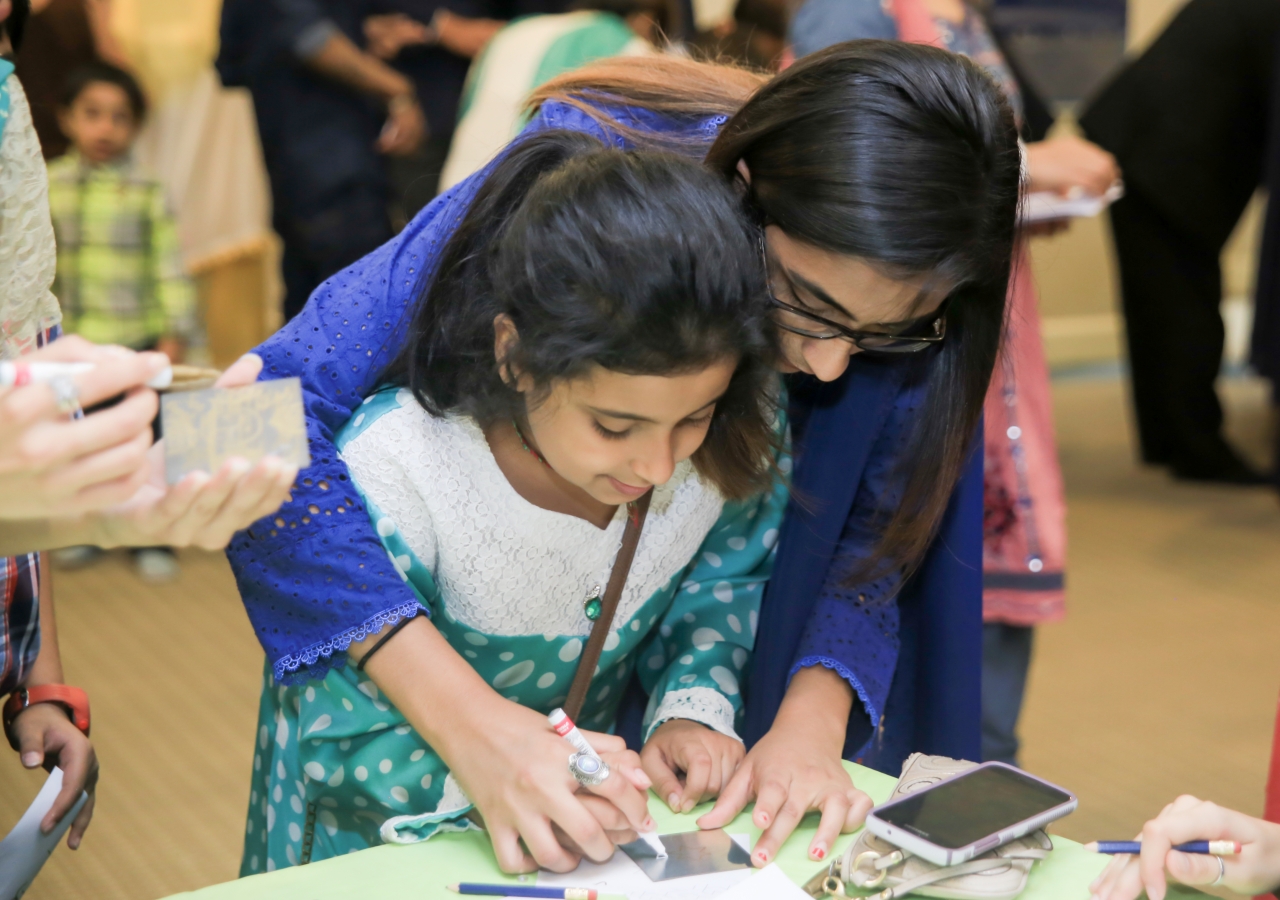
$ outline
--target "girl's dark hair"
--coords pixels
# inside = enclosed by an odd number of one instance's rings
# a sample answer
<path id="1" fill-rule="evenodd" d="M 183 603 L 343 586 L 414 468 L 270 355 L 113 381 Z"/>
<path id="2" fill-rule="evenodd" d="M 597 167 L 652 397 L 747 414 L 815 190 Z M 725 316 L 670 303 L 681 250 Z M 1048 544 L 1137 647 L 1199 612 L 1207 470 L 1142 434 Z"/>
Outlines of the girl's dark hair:
<path id="1" fill-rule="evenodd" d="M 706 439 L 692 459 L 700 474 L 732 500 L 764 490 L 772 476 L 773 418 L 770 365 L 775 347 L 754 231 L 730 185 L 694 161 L 662 152 L 612 150 L 591 136 L 553 130 L 516 143 L 493 169 L 449 243 L 417 309 L 402 350 L 385 373 L 388 381 L 409 386 L 420 404 L 435 416 L 461 412 L 485 424 L 525 413 L 526 402 L 539 403 L 556 380 L 583 376 L 595 365 L 621 373 L 666 375 L 689 372 L 728 358 L 739 361 L 726 393 L 718 403 Z M 494 319 L 505 313 L 519 331 L 515 347 L 504 359 L 495 360 Z M 503 375 L 515 370 L 532 379 L 535 388 L 527 400 Z"/>
<path id="2" fill-rule="evenodd" d="M 9 38 L 11 47 L 14 55 L 21 49 L 26 24 L 30 14 L 30 0 L 12 0 L 11 12 L 7 19 L 0 23 L 0 33 L 6 34 Z"/>
<path id="3" fill-rule="evenodd" d="M 738 161 L 745 161 L 751 176 L 748 196 L 762 218 L 797 239 L 826 250 L 863 259 L 891 276 L 928 274 L 955 285 L 947 307 L 947 337 L 938 349 L 910 359 L 911 377 L 925 382 L 925 399 L 910 446 L 902 456 L 903 494 L 896 509 L 886 510 L 878 547 L 850 578 L 863 579 L 892 567 L 909 571 L 918 565 L 934 536 L 973 441 L 1000 341 L 1014 243 L 1021 162 L 1013 114 L 996 84 L 967 58 L 922 45 L 866 40 L 839 44 L 805 58 L 749 94 L 751 75 L 728 67 L 690 61 L 612 60 L 575 71 L 540 87 L 531 102 L 563 101 L 606 118 L 612 103 L 643 107 L 677 117 L 732 113 L 707 156 L 708 166 L 739 183 Z M 609 126 L 631 138 L 640 137 L 632 127 L 609 120 Z"/>
<path id="4" fill-rule="evenodd" d="M 61 105 L 66 108 L 70 108 L 88 86 L 95 83 L 106 83 L 118 87 L 125 93 L 136 123 L 140 124 L 145 118 L 147 110 L 145 95 L 135 78 L 128 72 L 116 66 L 104 62 L 96 61 L 79 66 L 68 75 L 63 87 Z"/>

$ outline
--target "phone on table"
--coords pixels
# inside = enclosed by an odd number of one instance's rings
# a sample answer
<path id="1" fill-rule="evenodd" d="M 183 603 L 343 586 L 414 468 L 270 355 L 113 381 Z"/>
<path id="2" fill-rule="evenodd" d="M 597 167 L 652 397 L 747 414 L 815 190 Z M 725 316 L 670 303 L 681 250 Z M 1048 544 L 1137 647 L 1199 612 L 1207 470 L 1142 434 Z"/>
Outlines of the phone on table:
<path id="1" fill-rule="evenodd" d="M 868 831 L 899 847 L 940 866 L 956 865 L 1032 832 L 1076 810 L 1078 800 L 1070 792 L 1006 764 L 995 762 L 982 764 L 889 803 L 874 808 L 865 820 Z"/>

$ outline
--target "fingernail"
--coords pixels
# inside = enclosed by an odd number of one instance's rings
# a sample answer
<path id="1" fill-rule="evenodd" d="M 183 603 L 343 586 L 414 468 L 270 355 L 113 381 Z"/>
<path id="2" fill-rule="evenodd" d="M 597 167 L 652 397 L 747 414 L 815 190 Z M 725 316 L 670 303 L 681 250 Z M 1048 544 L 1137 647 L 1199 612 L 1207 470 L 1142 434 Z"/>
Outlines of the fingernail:
<path id="1" fill-rule="evenodd" d="M 643 821 L 641 827 L 643 832 L 648 833 L 656 830 L 656 823 L 652 817 L 650 816 Z"/>
<path id="2" fill-rule="evenodd" d="M 681 812 L 686 813 L 690 812 L 696 805 L 696 801 L 690 798 L 691 799 L 686 799 L 682 805 Z"/>
<path id="3" fill-rule="evenodd" d="M 811 849 L 811 853 L 814 859 L 821 860 L 825 858 L 826 852 L 825 848 L 820 844 L 815 846 Z"/>
<path id="4" fill-rule="evenodd" d="M 668 796 L 667 800 L 669 807 L 674 811 L 679 811 L 679 794 L 674 792 Z"/>
<path id="5" fill-rule="evenodd" d="M 763 851 L 757 851 L 755 855 L 758 860 L 762 863 L 767 864 L 768 860 L 768 856 L 767 852 Z"/>
<path id="6" fill-rule="evenodd" d="M 768 814 L 764 812 L 759 812 L 758 817 L 759 821 L 762 827 L 767 825 L 769 820 Z"/>
<path id="7" fill-rule="evenodd" d="M 80 840 L 78 837 L 74 837 L 69 840 L 68 845 L 70 850 L 77 850 L 80 845 Z"/>
<path id="8" fill-rule="evenodd" d="M 33 768 L 39 765 L 41 761 L 41 755 L 37 752 L 32 751 L 22 754 L 21 761 L 25 768 Z"/>
<path id="9" fill-rule="evenodd" d="M 652 781 L 643 771 L 639 770 L 637 772 L 636 784 L 645 790 L 646 790 L 652 787 Z"/>

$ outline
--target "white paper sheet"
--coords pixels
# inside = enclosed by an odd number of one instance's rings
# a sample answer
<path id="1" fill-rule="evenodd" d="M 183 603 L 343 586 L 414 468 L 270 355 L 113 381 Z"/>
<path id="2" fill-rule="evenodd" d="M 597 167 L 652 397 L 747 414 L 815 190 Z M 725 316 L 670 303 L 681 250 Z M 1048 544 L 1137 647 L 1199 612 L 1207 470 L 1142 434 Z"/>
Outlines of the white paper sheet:
<path id="1" fill-rule="evenodd" d="M 76 817 L 89 797 L 83 792 L 74 806 L 47 835 L 40 833 L 40 823 L 51 808 L 62 786 L 63 771 L 55 767 L 32 803 L 9 834 L 0 844 L 0 900 L 16 900 L 23 895 Z"/>
<path id="2" fill-rule="evenodd" d="M 537 886 L 594 888 L 601 894 L 625 895 L 628 900 L 712 900 L 752 876 L 752 870 L 745 869 L 657 882 L 651 881 L 635 863 L 621 851 L 615 851 L 613 858 L 602 864 L 584 862 L 574 871 L 563 875 L 540 871 L 537 880 Z M 734 841 L 745 848 L 749 848 L 749 835 L 731 835 Z"/>
<path id="3" fill-rule="evenodd" d="M 1020 220 L 1023 224 L 1061 219 L 1093 217 L 1123 196 L 1123 187 L 1117 183 L 1102 196 L 1085 195 L 1077 197 L 1063 197 L 1053 192 L 1031 192 L 1025 196 L 1020 213 Z"/>
<path id="4" fill-rule="evenodd" d="M 812 900 L 806 892 L 787 877 L 774 862 L 718 896 L 713 900 Z"/>

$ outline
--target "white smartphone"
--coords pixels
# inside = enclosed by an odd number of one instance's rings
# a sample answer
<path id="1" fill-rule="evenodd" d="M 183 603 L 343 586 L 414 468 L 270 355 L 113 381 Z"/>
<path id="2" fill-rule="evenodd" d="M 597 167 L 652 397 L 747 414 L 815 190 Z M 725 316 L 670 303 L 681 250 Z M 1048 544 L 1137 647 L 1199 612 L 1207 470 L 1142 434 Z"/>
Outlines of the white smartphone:
<path id="1" fill-rule="evenodd" d="M 1078 800 L 1070 792 L 1004 763 L 988 762 L 871 810 L 865 824 L 870 832 L 899 847 L 940 866 L 956 865 L 1032 832 L 1076 810 Z"/>

